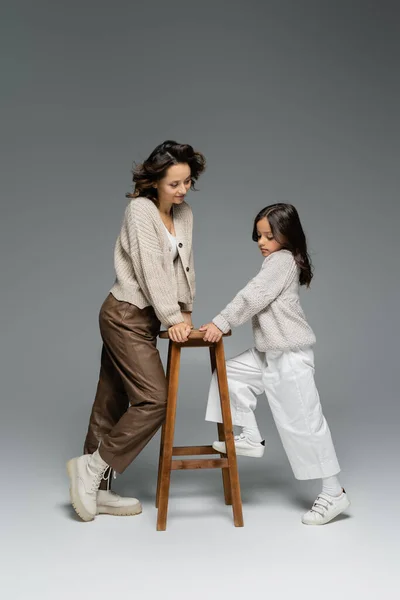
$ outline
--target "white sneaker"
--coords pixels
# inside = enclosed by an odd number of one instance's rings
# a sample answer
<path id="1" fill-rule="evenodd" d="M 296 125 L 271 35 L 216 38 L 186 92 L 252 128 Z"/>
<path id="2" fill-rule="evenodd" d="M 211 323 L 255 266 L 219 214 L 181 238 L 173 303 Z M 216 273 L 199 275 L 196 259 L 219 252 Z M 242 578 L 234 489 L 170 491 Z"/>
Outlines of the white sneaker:
<path id="1" fill-rule="evenodd" d="M 110 490 L 98 490 L 97 495 L 97 514 L 107 514 L 121 516 L 127 516 L 136 515 L 142 512 L 142 507 L 139 501 L 135 498 L 126 498 L 122 497 Z"/>
<path id="2" fill-rule="evenodd" d="M 93 520 L 97 511 L 97 492 L 105 471 L 110 467 L 101 457 L 97 449 L 93 454 L 88 454 L 72 459 L 67 462 L 67 470 L 70 480 L 70 495 L 72 505 L 79 516 L 85 521 Z"/>
<path id="3" fill-rule="evenodd" d="M 262 457 L 264 453 L 265 446 L 265 442 L 253 442 L 248 439 L 242 432 L 239 436 L 235 436 L 234 441 L 237 456 L 238 455 L 253 457 Z M 226 454 L 226 447 L 225 442 L 215 441 L 211 446 L 220 453 Z"/>
<path id="4" fill-rule="evenodd" d="M 309 525 L 322 525 L 327 523 L 336 517 L 350 506 L 350 502 L 344 489 L 340 496 L 331 496 L 325 493 L 320 493 L 309 511 L 303 515 L 302 520 L 303 523 Z"/>

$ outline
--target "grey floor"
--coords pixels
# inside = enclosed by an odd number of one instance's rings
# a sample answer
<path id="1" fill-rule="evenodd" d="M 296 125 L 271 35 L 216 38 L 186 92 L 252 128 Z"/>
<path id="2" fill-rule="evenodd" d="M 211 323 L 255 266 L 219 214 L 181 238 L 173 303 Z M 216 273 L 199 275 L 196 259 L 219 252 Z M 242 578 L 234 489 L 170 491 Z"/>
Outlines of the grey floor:
<path id="1" fill-rule="evenodd" d="M 220 471 L 174 472 L 172 478 L 167 532 L 157 532 L 154 502 L 157 470 L 158 434 L 127 471 L 115 481 L 114 490 L 141 498 L 144 514 L 134 517 L 99 516 L 91 523 L 81 522 L 70 507 L 64 462 L 77 446 L 81 428 L 61 440 L 51 457 L 32 431 L 26 442 L 37 441 L 25 455 L 25 477 L 21 479 L 22 454 L 13 461 L 11 445 L 9 458 L 3 462 L 3 474 L 11 483 L 5 492 L 2 531 L 2 592 L 7 600 L 34 598 L 50 599 L 126 597 L 192 599 L 225 597 L 238 594 L 274 598 L 333 598 L 398 599 L 398 483 L 393 478 L 398 471 L 390 431 L 377 454 L 371 427 L 361 426 L 357 446 L 345 447 L 350 433 L 345 423 L 334 425 L 338 452 L 346 465 L 341 478 L 353 502 L 348 514 L 323 527 L 306 527 L 300 521 L 301 513 L 309 507 L 319 489 L 319 482 L 299 482 L 294 480 L 266 405 L 262 402 L 258 411 L 268 439 L 266 455 L 260 460 L 239 458 L 245 527 L 234 528 L 230 507 L 224 506 Z M 176 443 L 208 443 L 214 436 L 214 425 L 198 422 L 204 407 L 180 405 L 178 413 Z"/>

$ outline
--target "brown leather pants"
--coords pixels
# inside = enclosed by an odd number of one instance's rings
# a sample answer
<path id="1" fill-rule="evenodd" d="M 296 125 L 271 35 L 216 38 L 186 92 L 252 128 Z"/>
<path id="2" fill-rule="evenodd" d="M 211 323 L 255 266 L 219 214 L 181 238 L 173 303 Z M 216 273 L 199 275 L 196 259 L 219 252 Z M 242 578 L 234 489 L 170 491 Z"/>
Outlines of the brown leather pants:
<path id="1" fill-rule="evenodd" d="M 110 294 L 101 307 L 99 319 L 103 343 L 100 374 L 96 395 L 92 410 L 84 449 L 84 453 L 92 453 L 99 447 L 100 456 L 118 473 L 122 473 L 155 434 L 165 419 L 167 388 L 163 366 L 156 345 L 160 324 L 152 307 L 140 309 L 130 303 L 118 301 Z"/>

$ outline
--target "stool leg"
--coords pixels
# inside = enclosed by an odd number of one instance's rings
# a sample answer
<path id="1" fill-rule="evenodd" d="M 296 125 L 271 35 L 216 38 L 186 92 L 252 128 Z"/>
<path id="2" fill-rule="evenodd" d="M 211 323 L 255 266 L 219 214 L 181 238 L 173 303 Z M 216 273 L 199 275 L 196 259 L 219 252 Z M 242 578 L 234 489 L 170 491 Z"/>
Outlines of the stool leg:
<path id="1" fill-rule="evenodd" d="M 158 532 L 166 530 L 171 468 L 175 422 L 178 388 L 179 377 L 180 357 L 181 349 L 179 345 L 171 341 L 171 346 L 170 369 L 168 383 L 168 392 L 166 416 L 161 465 L 161 479 L 159 489 L 157 527 Z"/>
<path id="2" fill-rule="evenodd" d="M 227 505 L 232 505 L 231 486 L 230 478 L 229 469 L 221 468 L 222 474 L 225 503 Z M 211 369 L 213 373 L 216 367 L 215 352 L 215 347 L 210 345 L 210 355 Z M 218 437 L 219 441 L 225 441 L 224 427 L 222 423 L 217 423 L 218 433 Z M 224 455 L 219 455 L 222 457 Z"/>
<path id="3" fill-rule="evenodd" d="M 157 485 L 156 498 L 155 507 L 157 508 L 159 507 L 160 489 L 161 482 L 162 464 L 163 450 L 164 446 L 165 432 L 165 422 L 164 422 L 161 429 L 160 450 L 159 458 L 158 471 Z"/>
<path id="4" fill-rule="evenodd" d="M 160 449 L 159 458 L 158 473 L 157 484 L 156 501 L 155 505 L 157 509 L 159 505 L 160 484 L 161 482 L 162 460 L 164 443 L 165 433 L 165 420 L 164 422 L 161 431 Z M 171 354 L 171 349 L 172 343 L 170 340 L 168 347 L 167 369 L 166 372 L 167 386 L 169 379 L 170 372 Z"/>
<path id="5" fill-rule="evenodd" d="M 229 394 L 226 370 L 225 358 L 222 339 L 216 344 L 215 351 L 216 369 L 217 373 L 223 423 L 223 427 L 229 468 L 234 525 L 237 527 L 243 527 L 243 519 L 241 498 L 236 453 L 235 448 L 231 415 Z"/>

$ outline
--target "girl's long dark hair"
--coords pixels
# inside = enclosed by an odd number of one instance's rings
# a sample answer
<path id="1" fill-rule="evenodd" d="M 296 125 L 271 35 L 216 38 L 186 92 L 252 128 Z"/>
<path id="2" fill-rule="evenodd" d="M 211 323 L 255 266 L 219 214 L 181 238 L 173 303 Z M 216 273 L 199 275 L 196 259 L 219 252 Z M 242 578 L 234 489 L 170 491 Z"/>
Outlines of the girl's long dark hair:
<path id="1" fill-rule="evenodd" d="M 261 219 L 266 217 L 270 225 L 272 233 L 278 243 L 282 244 L 282 248 L 289 250 L 292 253 L 295 260 L 300 269 L 299 279 L 300 285 L 305 285 L 309 288 L 313 275 L 313 268 L 307 248 L 307 243 L 297 210 L 292 204 L 278 203 L 266 207 L 259 212 L 254 221 L 252 237 L 253 241 L 258 241 L 257 228 L 257 224 Z"/>
<path id="2" fill-rule="evenodd" d="M 194 185 L 201 173 L 205 170 L 206 162 L 204 155 L 194 150 L 193 147 L 187 144 L 180 144 L 171 140 L 167 140 L 155 148 L 150 155 L 143 163 L 135 165 L 132 171 L 134 187 L 134 192 L 126 194 L 126 198 L 134 198 L 140 196 L 147 197 L 152 200 L 157 204 L 157 190 L 153 185 L 164 177 L 169 167 L 173 165 L 184 163 L 190 166 L 192 183 L 190 189 L 195 190 Z"/>

